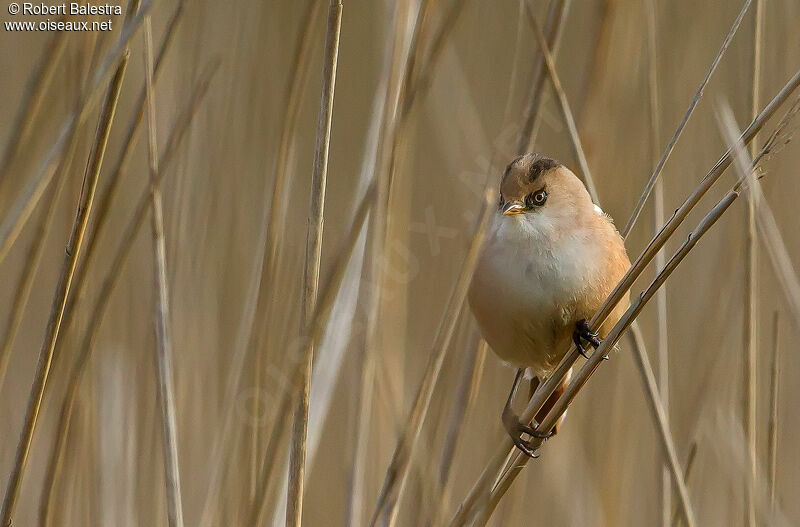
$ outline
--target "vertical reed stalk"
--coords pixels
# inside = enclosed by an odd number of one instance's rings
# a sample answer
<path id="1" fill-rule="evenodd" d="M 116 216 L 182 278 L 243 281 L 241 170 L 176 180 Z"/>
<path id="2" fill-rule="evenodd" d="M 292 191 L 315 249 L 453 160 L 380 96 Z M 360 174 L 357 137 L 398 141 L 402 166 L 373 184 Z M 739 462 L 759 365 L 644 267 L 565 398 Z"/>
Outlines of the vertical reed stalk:
<path id="1" fill-rule="evenodd" d="M 375 199 L 375 181 L 373 180 L 358 206 L 347 235 L 332 265 L 331 273 L 322 289 L 309 326 L 310 346 L 318 342 L 325 327 L 327 313 L 331 307 L 342 282 L 348 262 L 352 255 L 372 204 Z M 261 525 L 266 499 L 267 494 L 273 474 L 276 468 L 277 449 L 280 435 L 290 412 L 290 406 L 293 399 L 294 389 L 298 386 L 303 362 L 293 364 L 290 377 L 292 381 L 283 392 L 269 441 L 266 446 L 265 457 L 262 463 L 254 501 L 250 512 L 248 525 Z M 308 353 L 308 345 L 304 351 Z"/>
<path id="2" fill-rule="evenodd" d="M 654 0 L 646 0 L 644 6 L 647 34 L 650 125 L 650 147 L 653 164 L 658 164 L 658 152 L 661 147 L 660 130 L 661 122 L 657 59 L 657 31 L 656 6 Z M 669 420 L 669 360 L 667 306 L 667 289 L 666 285 L 656 293 L 656 323 L 657 343 L 655 351 L 658 365 L 658 388 L 666 419 Z M 662 467 L 661 494 L 662 526 L 666 527 L 671 525 L 672 500 L 669 463 L 665 462 Z M 659 178 L 654 188 L 653 231 L 657 232 L 663 226 L 665 219 L 665 212 L 663 180 Z M 663 268 L 666 261 L 663 248 L 657 252 L 654 261 L 655 270 Z"/>
<path id="3" fill-rule="evenodd" d="M 684 474 L 685 482 L 688 487 L 695 463 L 698 445 L 697 441 L 693 441 L 690 446 L 685 465 Z M 681 524 L 682 517 L 681 514 L 680 505 L 676 504 L 673 511 L 670 525 L 677 526 Z"/>
<path id="4" fill-rule="evenodd" d="M 780 356 L 779 333 L 779 315 L 776 310 L 773 320 L 773 345 L 771 361 L 770 394 L 770 410 L 768 426 L 768 450 L 767 454 L 768 462 L 768 476 L 769 494 L 771 510 L 774 511 L 776 507 L 776 486 L 777 464 L 778 416 L 779 389 L 780 377 Z"/>
<path id="5" fill-rule="evenodd" d="M 124 52 L 108 88 L 99 121 L 92 150 L 83 180 L 78 206 L 67 246 L 53 300 L 44 339 L 36 369 L 30 395 L 11 473 L 7 484 L 5 496 L 0 514 L 0 526 L 11 527 L 22 481 L 50 369 L 63 315 L 93 202 L 102 164 L 128 61 L 128 54 Z"/>
<path id="6" fill-rule="evenodd" d="M 301 330 L 304 335 L 313 317 L 317 297 L 323 229 L 325 192 L 332 121 L 333 104 L 342 16 L 342 0 L 330 0 L 323 72 L 323 82 L 319 113 L 313 173 L 303 285 Z M 289 489 L 287 497 L 286 527 L 300 527 L 302 518 L 309 397 L 313 357 L 313 347 L 309 347 L 303 359 L 302 372 L 299 385 L 299 395 L 294 413 L 290 451 L 289 476 Z"/>
<path id="7" fill-rule="evenodd" d="M 274 300 L 274 282 L 279 253 L 285 232 L 286 216 L 289 192 L 288 177 L 288 169 L 290 154 L 293 148 L 301 100 L 306 87 L 311 61 L 312 29 L 323 4 L 322 0 L 309 0 L 302 18 L 302 23 L 298 33 L 294 57 L 286 93 L 280 141 L 272 187 L 266 186 L 271 192 L 269 216 L 265 223 L 266 237 L 256 308 L 256 317 L 261 317 L 264 321 L 259 327 L 259 332 L 250 326 L 249 348 L 255 355 L 255 387 L 257 394 L 261 392 L 261 373 L 264 350 L 262 349 L 268 328 L 267 313 L 269 303 Z M 260 461 L 261 440 L 260 435 L 262 426 L 252 423 L 251 465 L 251 487 L 252 499 L 262 499 L 255 495 Z M 257 408 L 253 413 L 255 420 L 259 413 Z"/>
<path id="8" fill-rule="evenodd" d="M 183 527 L 183 518 L 177 438 L 173 367 L 173 351 L 169 320 L 169 291 L 167 276 L 166 248 L 164 230 L 162 201 L 159 183 L 159 166 L 156 127 L 156 112 L 153 87 L 154 59 L 151 19 L 147 16 L 144 23 L 148 137 L 148 154 L 150 177 L 151 220 L 153 251 L 155 298 L 155 321 L 157 348 L 156 357 L 158 398 L 161 411 L 161 426 L 168 509 L 168 520 L 170 527 Z"/>
<path id="9" fill-rule="evenodd" d="M 743 342 L 745 351 L 744 364 L 744 405 L 743 409 L 745 438 L 747 443 L 748 471 L 745 490 L 746 494 L 745 506 L 746 524 L 750 527 L 756 527 L 755 487 L 757 479 L 757 364 L 758 304 L 758 256 L 755 210 L 756 204 L 754 199 L 747 199 L 746 220 L 744 307 Z M 757 116 L 759 105 L 761 58 L 761 48 L 763 28 L 763 0 L 755 0 L 755 14 L 753 44 L 753 59 L 751 105 L 751 118 Z M 750 157 L 756 156 L 755 139 L 750 145 Z"/>

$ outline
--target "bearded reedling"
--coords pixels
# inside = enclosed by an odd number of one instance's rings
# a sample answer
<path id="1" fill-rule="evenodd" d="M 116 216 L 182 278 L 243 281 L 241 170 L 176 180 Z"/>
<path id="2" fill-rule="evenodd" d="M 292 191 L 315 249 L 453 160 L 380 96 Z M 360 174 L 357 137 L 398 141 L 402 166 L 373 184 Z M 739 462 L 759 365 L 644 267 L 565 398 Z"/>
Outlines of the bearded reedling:
<path id="1" fill-rule="evenodd" d="M 469 302 L 485 340 L 500 358 L 518 368 L 511 391 L 502 413 L 502 422 L 517 447 L 527 455 L 535 457 L 534 447 L 522 435 L 546 439 L 555 434 L 564 417 L 546 437 L 521 421 L 512 408 L 520 382 L 527 372 L 531 379 L 531 392 L 552 373 L 573 342 L 586 358 L 585 342 L 596 348 L 629 306 L 627 299 L 621 301 L 596 333 L 591 332 L 587 322 L 600 307 L 630 266 L 623 240 L 609 216 L 593 203 L 585 187 L 573 172 L 557 161 L 537 154 L 526 154 L 513 160 L 505 170 L 500 186 L 499 205 L 470 286 Z M 536 416 L 537 424 L 545 416 L 569 382 L 571 371 Z"/>

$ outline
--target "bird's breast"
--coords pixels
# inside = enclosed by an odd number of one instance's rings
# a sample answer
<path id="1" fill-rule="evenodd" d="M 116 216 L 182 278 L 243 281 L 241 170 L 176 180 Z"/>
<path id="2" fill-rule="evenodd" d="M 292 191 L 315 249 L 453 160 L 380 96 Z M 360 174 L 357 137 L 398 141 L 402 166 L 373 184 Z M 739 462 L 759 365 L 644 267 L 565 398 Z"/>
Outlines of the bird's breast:
<path id="1" fill-rule="evenodd" d="M 561 240 L 558 245 L 539 242 L 507 227 L 494 229 L 485 246 L 474 275 L 470 291 L 470 304 L 484 337 L 496 353 L 506 361 L 519 366 L 528 366 L 544 374 L 555 366 L 568 347 L 576 312 L 587 283 L 593 280 L 595 262 L 585 239 L 579 235 Z"/>

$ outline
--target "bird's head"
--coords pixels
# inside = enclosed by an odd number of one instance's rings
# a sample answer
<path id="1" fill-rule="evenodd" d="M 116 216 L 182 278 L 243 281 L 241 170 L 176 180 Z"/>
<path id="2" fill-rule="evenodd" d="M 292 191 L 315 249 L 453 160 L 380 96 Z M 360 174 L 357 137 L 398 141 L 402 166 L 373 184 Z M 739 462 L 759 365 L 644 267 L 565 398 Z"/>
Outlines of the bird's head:
<path id="1" fill-rule="evenodd" d="M 582 182 L 566 167 L 553 159 L 536 154 L 526 154 L 516 158 L 506 168 L 500 186 L 498 208 L 504 224 L 506 221 L 524 224 L 526 230 L 546 234 L 550 231 L 568 229 L 571 221 L 579 221 L 584 212 L 594 212 L 594 205 Z"/>

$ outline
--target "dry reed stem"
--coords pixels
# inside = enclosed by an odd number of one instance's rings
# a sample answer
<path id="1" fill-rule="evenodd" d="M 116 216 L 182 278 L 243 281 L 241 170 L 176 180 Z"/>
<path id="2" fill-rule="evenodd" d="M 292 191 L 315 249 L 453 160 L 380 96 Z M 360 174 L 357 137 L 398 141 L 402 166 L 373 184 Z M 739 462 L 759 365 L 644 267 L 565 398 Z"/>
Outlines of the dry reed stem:
<path id="1" fill-rule="evenodd" d="M 304 334 L 312 320 L 317 298 L 323 230 L 325 192 L 332 121 L 333 105 L 343 6 L 341 0 L 331 0 L 329 7 L 320 105 L 311 189 L 311 196 L 303 282 L 301 325 Z M 289 467 L 289 482 L 287 498 L 286 527 L 300 527 L 302 520 L 302 514 L 309 401 L 313 350 L 313 343 L 303 357 L 299 387 L 300 391 L 293 417 Z"/>
<path id="2" fill-rule="evenodd" d="M 76 130 L 85 122 L 98 96 L 102 93 L 101 89 L 118 68 L 122 61 L 129 41 L 135 33 L 152 4 L 152 0 L 144 0 L 142 7 L 124 25 L 119 39 L 106 56 L 105 60 L 96 73 L 90 87 L 79 101 L 76 108 L 64 122 L 57 138 L 44 159 L 35 176 L 30 179 L 0 224 L 0 263 L 4 260 L 48 185 L 58 165 L 76 137 Z"/>
<path id="3" fill-rule="evenodd" d="M 32 126 L 35 121 L 42 102 L 43 96 L 51 82 L 52 76 L 66 46 L 66 40 L 67 32 L 58 31 L 53 33 L 50 39 L 46 45 L 38 62 L 28 81 L 13 124 L 10 129 L 12 134 L 6 145 L 0 163 L 0 185 L 5 180 L 8 170 L 16 158 L 22 145 L 26 142 L 32 130 Z"/>
<path id="4" fill-rule="evenodd" d="M 660 133 L 661 123 L 657 60 L 657 31 L 656 8 L 654 0 L 645 0 L 644 5 L 647 32 L 649 104 L 650 124 L 650 147 L 653 164 L 658 164 L 658 153 L 661 144 Z M 658 365 L 658 381 L 659 393 L 666 417 L 669 418 L 669 363 L 667 305 L 667 290 L 666 286 L 656 293 L 656 354 Z M 669 464 L 664 462 L 662 470 L 661 493 L 662 525 L 666 527 L 671 525 L 672 495 Z M 654 189 L 653 224 L 656 233 L 665 222 L 665 213 L 663 180 L 659 178 Z M 663 268 L 665 263 L 665 253 L 663 248 L 656 253 L 653 266 L 657 270 Z"/>
<path id="5" fill-rule="evenodd" d="M 374 179 L 359 203 L 347 235 L 331 267 L 331 273 L 321 291 L 309 326 L 308 347 L 316 344 L 320 339 L 326 323 L 328 313 L 332 305 L 343 279 L 347 265 L 353 252 L 368 214 L 375 199 L 376 185 Z M 266 500 L 258 500 L 259 496 L 266 496 L 276 465 L 278 439 L 288 419 L 290 407 L 301 371 L 302 360 L 294 362 L 287 389 L 284 389 L 280 405 L 275 420 L 262 464 L 255 494 L 256 499 L 248 516 L 250 520 L 249 525 L 261 525 Z"/>
<path id="6" fill-rule="evenodd" d="M 392 458 L 370 525 L 374 527 L 382 518 L 384 523 L 391 526 L 395 521 L 402 492 L 409 473 L 413 458 L 434 389 L 438 380 L 444 360 L 466 297 L 470 281 L 480 253 L 494 208 L 496 196 L 494 189 L 487 191 L 480 219 L 456 283 L 453 289 L 431 349 L 432 351 L 412 406 Z"/>
<path id="7" fill-rule="evenodd" d="M 747 444 L 748 466 L 749 470 L 745 484 L 745 517 L 748 527 L 756 527 L 755 487 L 757 479 L 757 392 L 757 344 L 758 322 L 758 258 L 755 207 L 755 201 L 748 198 L 746 212 L 745 265 L 743 342 L 745 352 L 744 363 L 743 412 L 745 437 Z M 751 104 L 751 118 L 758 114 L 761 61 L 761 48 L 763 28 L 763 0 L 755 0 L 755 16 L 753 42 L 753 60 Z M 750 156 L 756 155 L 755 140 L 750 145 Z"/>
<path id="8" fill-rule="evenodd" d="M 311 36 L 314 22 L 317 18 L 322 4 L 322 0 L 309 0 L 302 20 L 304 21 L 298 33 L 288 86 L 285 98 L 286 101 L 281 136 L 272 188 L 269 213 L 267 241 L 264 268 L 262 279 L 274 277 L 277 253 L 282 244 L 282 239 L 285 229 L 285 220 L 288 199 L 287 186 L 289 155 L 292 149 L 302 97 L 310 69 L 311 47 L 312 41 Z M 267 294 L 271 294 L 271 287 L 266 287 Z M 267 280 L 266 285 L 271 286 L 271 280 Z"/>
<path id="9" fill-rule="evenodd" d="M 666 163 L 690 118 L 699 102 L 710 79 L 720 62 L 732 40 L 753 0 L 745 0 L 744 4 L 722 44 L 705 77 L 698 88 L 682 120 L 679 124 L 660 160 L 649 179 L 622 233 L 624 238 L 628 237 L 644 206 L 646 201 L 660 176 Z"/>
<path id="10" fill-rule="evenodd" d="M 594 203 L 599 203 L 596 187 L 593 180 L 579 135 L 573 114 L 557 73 L 553 57 L 540 27 L 536 20 L 528 9 L 528 18 L 536 36 L 540 49 L 545 61 L 550 79 L 558 100 L 562 116 L 567 126 L 574 154 L 579 164 L 583 180 Z"/>
<path id="11" fill-rule="evenodd" d="M 516 147 L 516 154 L 522 154 L 527 151 L 534 137 L 534 131 L 537 127 L 539 112 L 541 107 L 543 90 L 547 65 L 545 63 L 543 57 L 538 55 L 534 64 L 533 77 L 531 84 L 531 94 L 524 112 L 523 126 Z M 548 11 L 546 16 L 545 29 L 547 36 L 547 48 L 553 50 L 553 56 L 557 54 L 564 21 L 568 11 L 570 0 L 551 0 L 548 6 Z M 531 2 L 525 0 L 528 17 L 533 17 Z M 540 45 L 540 50 L 544 48 Z"/>
<path id="12" fill-rule="evenodd" d="M 717 162 L 685 201 L 673 214 L 664 226 L 653 238 L 606 300 L 590 322 L 590 327 L 594 329 L 600 327 L 610 313 L 653 259 L 656 254 L 676 230 L 700 200 L 731 164 L 733 151 L 729 149 Z M 506 438 L 493 456 L 465 499 L 450 525 L 462 525 L 471 514 L 471 510 L 481 497 L 487 495 L 488 487 L 502 468 L 510 452 L 514 447 L 510 439 Z M 554 392 L 579 355 L 575 347 L 571 347 L 551 377 L 537 389 L 522 415 L 522 419 L 530 422 L 550 395 Z M 741 139 L 744 144 L 749 144 L 755 135 L 800 84 L 800 70 L 798 70 L 772 100 L 750 124 L 742 134 Z"/>
<path id="13" fill-rule="evenodd" d="M 768 448 L 767 452 L 769 493 L 771 510 L 775 511 L 776 504 L 777 449 L 778 427 L 778 414 L 780 371 L 779 321 L 779 313 L 776 311 L 773 318 L 773 346 L 771 360 L 770 391 L 770 409 L 768 425 Z"/>
<path id="14" fill-rule="evenodd" d="M 11 473 L 8 481 L 0 518 L 0 526 L 11 527 L 18 497 L 49 372 L 57 339 L 73 276 L 80 252 L 94 197 L 107 144 L 128 61 L 128 53 L 123 53 L 121 60 L 109 84 L 101 112 L 92 150 L 83 180 L 77 211 L 65 253 L 47 325 L 46 332 L 36 368 L 35 374 Z"/>
<path id="15" fill-rule="evenodd" d="M 261 374 L 263 355 L 262 347 L 269 324 L 267 324 L 269 303 L 273 300 L 275 271 L 279 250 L 283 245 L 287 207 L 289 200 L 289 185 L 287 185 L 289 157 L 293 147 L 301 101 L 306 87 L 311 61 L 311 36 L 313 27 L 322 5 L 322 0 L 308 0 L 297 39 L 285 100 L 280 142 L 272 186 L 265 185 L 265 190 L 271 190 L 271 195 L 264 197 L 264 203 L 270 203 L 268 212 L 269 216 L 264 223 L 267 231 L 265 247 L 261 265 L 262 271 L 256 305 L 256 316 L 261 315 L 265 323 L 259 325 L 260 331 L 254 333 L 252 324 L 249 329 L 250 337 L 250 348 L 255 355 L 254 376 L 255 389 L 260 392 L 262 388 Z M 252 431 L 251 460 L 251 494 L 255 492 L 255 487 L 258 476 L 261 426 L 254 422 L 251 427 Z M 258 420 L 258 411 L 253 411 L 253 421 Z"/>
<path id="16" fill-rule="evenodd" d="M 161 425 L 164 467 L 168 510 L 168 524 L 172 527 L 184 527 L 180 479 L 173 365 L 173 349 L 170 330 L 169 289 L 167 274 L 166 249 L 163 218 L 163 208 L 159 180 L 159 167 L 156 122 L 155 94 L 153 89 L 154 59 L 151 19 L 147 15 L 144 24 L 148 139 L 148 155 L 150 178 L 151 218 L 155 296 L 155 332 L 156 340 L 157 392 L 161 414 Z"/>
<path id="17" fill-rule="evenodd" d="M 260 356 L 260 345 L 265 338 L 255 330 L 256 318 L 260 312 L 266 317 L 268 303 L 273 300 L 273 281 L 278 252 L 282 244 L 289 187 L 285 185 L 288 174 L 289 159 L 296 132 L 298 116 L 311 62 L 310 52 L 313 23 L 322 4 L 320 0 L 309 0 L 303 24 L 299 30 L 286 95 L 285 113 L 282 119 L 281 136 L 271 196 L 271 202 L 262 237 L 265 241 L 263 253 L 258 256 L 260 271 L 256 295 L 255 311 L 247 324 L 245 346 L 237 349 L 226 381 L 225 395 L 222 405 L 225 410 L 222 424 L 215 435 L 211 453 L 212 466 L 203 504 L 199 525 L 208 526 L 212 521 L 214 498 L 218 497 L 228 464 L 226 463 L 234 429 L 231 423 L 234 414 L 232 410 L 249 350 Z M 258 475 L 251 490 L 255 502 L 265 499 L 259 492 Z M 264 323 L 263 328 L 267 328 L 268 324 Z M 272 444 L 272 439 L 267 443 Z"/>
<path id="18" fill-rule="evenodd" d="M 45 200 L 46 206 L 38 225 L 26 257 L 21 276 L 18 282 L 8 320 L 0 349 L 0 391 L 4 382 L 8 364 L 16 337 L 22 321 L 25 310 L 33 288 L 34 280 L 44 252 L 45 242 L 49 234 L 57 207 L 58 201 L 72 163 L 75 149 L 74 145 L 67 153 L 58 170 L 56 181 L 49 190 L 49 195 Z"/>
<path id="19" fill-rule="evenodd" d="M 113 292 L 134 242 L 142 226 L 151 202 L 149 189 L 142 192 L 134 212 L 122 232 L 119 244 L 113 256 L 111 265 L 100 283 L 100 290 L 89 317 L 88 323 L 69 374 L 66 391 L 60 409 L 58 422 L 51 447 L 40 498 L 40 525 L 47 527 L 52 508 L 53 490 L 63 465 L 67 437 L 69 433 L 73 410 L 81 379 L 85 371 L 105 313 Z M 177 119 L 171 131 L 159 165 L 158 176 L 160 182 L 167 173 L 167 169 L 174 158 L 177 148 L 208 89 L 211 80 L 219 64 L 214 62 L 202 75 L 187 104 Z"/>
<path id="20" fill-rule="evenodd" d="M 688 486 L 693 469 L 696 457 L 698 445 L 697 441 L 693 441 L 690 446 L 688 453 L 684 471 L 685 484 Z M 676 504 L 673 511 L 670 525 L 678 526 L 682 520 L 680 506 Z"/>
<path id="21" fill-rule="evenodd" d="M 285 184 L 288 173 L 289 155 L 292 150 L 298 115 L 310 65 L 311 30 L 321 5 L 320 0 L 311 0 L 308 4 L 303 23 L 297 37 L 297 43 L 286 94 L 286 101 L 279 150 L 271 194 L 271 198 L 265 196 L 265 202 L 271 200 L 271 206 L 264 211 L 264 226 L 260 239 L 264 248 L 257 257 L 259 272 L 255 296 L 255 306 L 246 323 L 244 346 L 237 347 L 226 382 L 226 393 L 222 407 L 228 410 L 223 411 L 224 419 L 215 436 L 211 456 L 213 463 L 200 518 L 200 525 L 209 525 L 215 512 L 213 506 L 229 466 L 226 462 L 231 443 L 235 440 L 231 434 L 237 430 L 230 425 L 234 414 L 232 409 L 244 370 L 245 361 L 251 349 L 256 356 L 256 389 L 260 390 L 261 350 L 267 327 L 268 305 L 273 299 L 273 282 L 284 230 L 288 188 Z M 251 498 L 255 502 L 265 499 L 259 491 L 258 478 L 259 473 L 257 447 L 260 443 L 260 426 L 254 425 L 252 437 Z M 255 331 L 256 317 L 262 313 L 266 323 L 259 324 L 260 331 Z M 272 436 L 267 445 L 274 444 Z"/>

